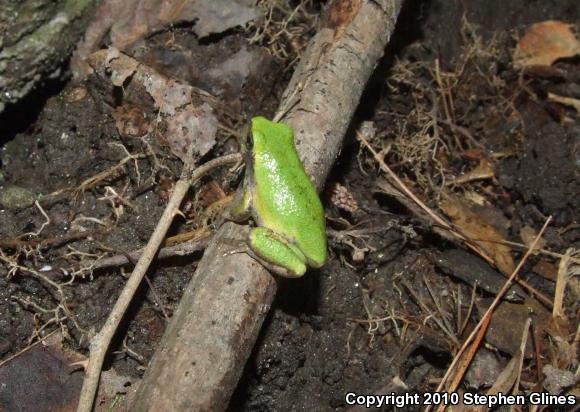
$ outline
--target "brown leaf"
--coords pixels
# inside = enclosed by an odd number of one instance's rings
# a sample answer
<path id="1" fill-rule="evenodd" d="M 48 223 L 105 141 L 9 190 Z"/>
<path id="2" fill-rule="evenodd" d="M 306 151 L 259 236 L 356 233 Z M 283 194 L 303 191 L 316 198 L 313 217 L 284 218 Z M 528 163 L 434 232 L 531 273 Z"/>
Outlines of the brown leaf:
<path id="1" fill-rule="evenodd" d="M 88 61 L 99 76 L 110 79 L 113 84 L 118 85 L 119 80 L 123 85 L 130 76 L 131 81 L 135 88 L 141 88 L 153 98 L 154 105 L 158 110 L 158 122 L 165 126 L 157 129 L 166 131 L 161 138 L 163 143 L 169 146 L 172 153 L 188 164 L 194 163 L 198 158 L 204 156 L 214 145 L 218 122 L 211 107 L 206 103 L 196 103 L 193 98 L 194 90 L 191 86 L 169 79 L 161 75 L 154 70 L 119 52 L 113 52 L 109 49 L 94 53 L 89 57 Z M 115 120 L 119 121 L 120 117 L 118 113 Z"/>
<path id="2" fill-rule="evenodd" d="M 116 107 L 112 115 L 115 120 L 115 124 L 118 131 L 121 135 L 132 138 L 141 137 L 150 132 L 152 128 L 151 124 L 144 111 L 137 107 L 128 105 L 125 105 Z"/>
<path id="3" fill-rule="evenodd" d="M 231 28 L 244 25 L 250 21 L 259 19 L 261 15 L 260 9 L 256 7 L 254 0 L 198 0 L 194 12 L 197 19 L 193 31 L 201 38 L 205 37 L 213 33 L 220 33 Z M 185 3 L 192 3 L 190 0 Z"/>
<path id="4" fill-rule="evenodd" d="M 171 116 L 176 115 L 176 109 L 186 106 L 191 100 L 192 88 L 188 85 L 169 79 L 156 73 L 156 76 L 146 76 L 143 80 L 143 84 L 148 92 L 154 100 L 161 113 Z"/>
<path id="5" fill-rule="evenodd" d="M 459 185 L 473 181 L 491 179 L 495 177 L 495 171 L 493 163 L 487 158 L 481 158 L 478 165 L 473 169 L 454 179 L 451 179 L 446 182 L 447 185 Z"/>
<path id="6" fill-rule="evenodd" d="M 550 20 L 531 25 L 520 40 L 514 52 L 513 58 L 514 66 L 520 68 L 538 65 L 550 65 L 560 58 L 572 57 L 580 53 L 580 41 L 577 39 L 572 31 L 572 26 L 560 21 Z"/>
<path id="7" fill-rule="evenodd" d="M 508 275 L 512 273 L 515 267 L 510 248 L 501 243 L 505 239 L 502 235 L 495 227 L 488 223 L 470 208 L 469 205 L 459 198 L 454 196 L 445 196 L 440 203 L 440 207 L 450 218 L 455 226 L 461 229 L 462 233 L 472 240 L 492 258 L 495 264 L 504 274 Z"/>
<path id="8" fill-rule="evenodd" d="M 521 374 L 525 351 L 528 338 L 531 321 L 529 317 L 525 323 L 524 329 L 520 341 L 520 345 L 519 349 L 501 372 L 492 386 L 486 393 L 489 396 L 497 396 L 502 393 L 509 393 L 513 387 L 516 390 L 518 390 L 519 378 Z M 488 410 L 485 406 L 480 406 L 478 410 L 484 411 Z"/>
<path id="9" fill-rule="evenodd" d="M 261 12 L 253 0 L 105 0 L 99 5 L 94 18 L 86 32 L 84 39 L 78 45 L 72 60 L 73 71 L 77 79 L 84 77 L 90 71 L 85 62 L 88 56 L 99 48 L 108 32 L 111 40 L 110 46 L 121 50 L 125 50 L 147 36 L 173 24 L 195 22 L 192 29 L 200 38 L 205 37 L 213 33 L 219 33 L 238 26 L 242 26 L 253 20 L 261 19 Z"/>
<path id="10" fill-rule="evenodd" d="M 558 271 L 556 267 L 545 258 L 542 256 L 532 269 L 533 272 L 549 280 L 553 281 L 557 281 L 557 275 Z"/>
<path id="11" fill-rule="evenodd" d="M 27 410 L 41 410 L 67 412 L 76 410 L 83 379 L 82 370 L 78 367 L 87 359 L 81 354 L 65 347 L 62 343 L 64 339 L 61 333 L 53 333 L 6 362 L 0 364 L 0 385 L 2 389 L 0 399 L 0 411 Z M 112 368 L 102 373 L 97 397 L 99 401 L 95 407 L 95 411 L 99 412 L 109 410 L 112 403 L 118 393 L 133 392 L 127 390 L 129 384 L 134 383 L 134 379 L 120 375 Z M 119 405 L 120 411 L 129 404 L 127 400 Z"/>
<path id="12" fill-rule="evenodd" d="M 197 21 L 192 29 L 200 38 L 213 33 L 219 33 L 231 28 L 245 24 L 250 21 L 260 17 L 260 12 L 252 0 L 127 0 L 122 1 L 116 0 L 108 0 L 109 6 L 112 13 L 117 13 L 111 28 L 111 38 L 113 46 L 123 49 L 149 34 L 171 24 Z"/>
<path id="13" fill-rule="evenodd" d="M 520 237 L 526 247 L 531 247 L 534 241 L 537 236 L 537 232 L 531 226 L 526 226 L 520 229 Z M 539 239 L 536 245 L 536 250 L 544 248 L 546 244 L 546 239 Z"/>
<path id="14" fill-rule="evenodd" d="M 192 162 L 194 157 L 200 157 L 204 155 L 214 146 L 218 123 L 217 119 L 214 115 L 210 106 L 204 103 L 201 107 L 195 107 L 189 104 L 167 120 L 168 132 L 165 137 L 173 154 L 180 158 L 186 163 Z"/>
<path id="15" fill-rule="evenodd" d="M 535 328 L 541 331 L 545 331 L 548 328 L 550 320 L 550 313 L 543 305 L 533 298 L 528 298 L 522 303 L 514 303 L 506 301 L 501 302 L 495 309 L 488 329 L 485 336 L 487 343 L 504 352 L 516 356 L 520 351 L 521 337 L 523 333 L 527 320 L 532 314 L 535 316 Z M 477 312 L 481 315 L 485 313 L 493 299 L 480 299 L 476 301 Z M 527 359 L 534 356 L 533 346 L 531 341 L 527 341 L 524 353 Z"/>
<path id="16" fill-rule="evenodd" d="M 479 149 L 466 149 L 468 150 L 464 150 L 461 154 L 464 158 L 472 160 L 479 160 L 489 158 L 489 154 Z"/>
<path id="17" fill-rule="evenodd" d="M 136 71 L 139 65 L 136 60 L 132 59 L 121 58 L 122 56 L 119 50 L 113 47 L 109 47 L 105 57 L 102 62 L 102 65 L 106 67 L 110 67 L 114 61 L 114 70 L 110 74 L 111 83 L 117 87 L 122 87 L 126 80 L 132 76 Z"/>
<path id="18" fill-rule="evenodd" d="M 200 187 L 196 194 L 196 203 L 200 208 L 205 208 L 214 203 L 226 197 L 226 194 L 221 186 L 215 180 L 211 180 Z"/>

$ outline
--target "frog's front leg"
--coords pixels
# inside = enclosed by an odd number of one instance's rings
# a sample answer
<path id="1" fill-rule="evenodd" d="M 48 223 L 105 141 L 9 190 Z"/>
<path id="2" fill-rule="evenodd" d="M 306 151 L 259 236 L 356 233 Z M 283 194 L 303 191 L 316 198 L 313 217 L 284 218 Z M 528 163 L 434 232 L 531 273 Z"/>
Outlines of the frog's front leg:
<path id="1" fill-rule="evenodd" d="M 239 189 L 236 193 L 233 200 L 223 213 L 222 218 L 225 220 L 230 220 L 236 222 L 242 222 L 247 220 L 251 215 L 251 196 L 250 192 L 245 189 Z"/>
<path id="2" fill-rule="evenodd" d="M 250 231 L 249 238 L 249 244 L 252 251 L 256 254 L 258 258 L 266 263 L 266 267 L 280 276 L 295 278 L 300 277 L 306 272 L 306 259 L 303 253 L 297 247 L 293 245 L 284 237 L 269 229 L 262 227 L 256 227 Z"/>

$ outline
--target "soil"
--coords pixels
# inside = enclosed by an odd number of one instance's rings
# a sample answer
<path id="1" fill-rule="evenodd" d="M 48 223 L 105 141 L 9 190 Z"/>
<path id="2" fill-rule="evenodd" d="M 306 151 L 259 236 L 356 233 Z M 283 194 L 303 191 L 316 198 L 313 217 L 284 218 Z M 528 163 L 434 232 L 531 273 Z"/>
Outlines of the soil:
<path id="1" fill-rule="evenodd" d="M 566 77 L 528 75 L 522 88 L 522 76 L 510 65 L 515 39 L 530 24 L 545 20 L 580 21 L 580 9 L 576 1 L 407 1 L 386 55 L 369 84 L 352 129 L 372 120 L 375 130 L 372 145 L 391 148 L 385 159 L 422 199 L 435 209 L 445 180 L 473 169 L 483 159 L 494 158 L 494 178 L 453 187 L 454 193 L 488 199 L 476 210 L 508 240 L 520 242 L 522 230 L 541 227 L 549 215 L 554 218 L 544 237 L 544 248 L 560 252 L 580 246 L 580 178 L 580 125 L 577 112 L 547 100 L 548 91 L 579 98 L 580 61 L 569 58 L 554 64 Z M 383 177 L 374 160 L 361 148 L 354 134 L 345 137 L 343 154 L 337 162 L 324 194 L 328 222 L 331 257 L 328 264 L 298 280 L 280 280 L 279 292 L 229 407 L 231 411 L 348 410 L 344 394 L 404 391 L 396 376 L 413 392 L 433 391 L 459 344 L 479 318 L 468 307 L 472 287 L 436 268 L 433 256 L 455 245 L 435 235 L 429 226 L 376 187 Z M 93 78 L 77 86 L 64 82 L 46 91 L 2 114 L 1 186 L 0 239 L 4 258 L 0 268 L 0 360 L 10 357 L 41 335 L 60 328 L 69 347 L 86 354 L 89 335 L 103 325 L 131 267 L 95 271 L 81 270 L 83 263 L 105 253 L 125 253 L 145 245 L 163 210 L 171 184 L 178 174 L 179 162 L 160 147 L 153 148 L 158 157 L 144 156 L 114 168 L 130 154 L 148 153 L 145 141 L 121 135 L 105 90 Z M 289 77 L 283 63 L 264 53 L 262 66 L 241 89 L 235 80 L 220 83 L 207 74 L 221 59 L 243 50 L 264 50 L 248 42 L 244 31 L 235 30 L 199 45 L 185 28 L 177 27 L 171 34 L 163 32 L 149 38 L 147 52 L 133 51 L 134 55 L 169 76 L 211 91 L 230 104 L 228 113 L 239 111 L 238 119 L 219 119 L 235 128 L 255 114 L 270 114 Z M 112 348 L 117 355 L 110 362 L 120 374 L 139 378 L 163 333 L 166 323 L 196 267 L 200 254 L 158 263 L 149 273 L 150 286 L 144 285 Z M 450 149 L 444 157 L 424 156 L 418 144 L 426 133 L 419 115 L 433 111 L 434 70 L 437 58 L 440 72 L 451 75 L 465 64 L 454 91 L 454 118 L 474 135 L 477 146 L 464 136 L 443 141 Z M 191 222 L 175 225 L 172 234 L 203 226 L 203 219 L 194 219 L 200 200 L 194 193 L 216 189 L 231 193 L 239 181 L 219 170 L 192 189 L 186 208 Z M 458 293 L 464 298 L 458 313 L 471 320 L 466 328 L 451 335 L 430 320 L 424 301 L 435 312 L 433 292 L 443 308 L 456 308 Z M 523 279 L 547 296 L 554 297 L 555 282 L 538 275 L 542 257 L 537 255 L 523 268 Z M 73 190 L 47 196 L 65 188 L 76 188 L 89 178 L 112 169 L 116 171 L 86 190 Z M 208 158 L 233 149 L 236 140 L 223 133 Z M 578 304 L 570 294 L 566 308 L 571 331 L 578 323 Z M 180 64 L 208 55 L 199 71 L 180 71 Z M 499 365 L 506 365 L 511 350 L 499 347 L 491 355 Z M 346 200 L 335 199 L 337 184 L 346 189 Z M 169 39 L 179 45 L 170 52 L 162 51 Z M 535 370 L 531 365 L 523 374 L 533 383 Z M 465 387 L 484 390 L 473 378 Z M 461 321 L 453 317 L 443 322 L 460 325 Z M 488 293 L 479 291 L 477 297 L 489 299 Z M 514 249 L 514 259 L 521 257 L 521 249 Z"/>

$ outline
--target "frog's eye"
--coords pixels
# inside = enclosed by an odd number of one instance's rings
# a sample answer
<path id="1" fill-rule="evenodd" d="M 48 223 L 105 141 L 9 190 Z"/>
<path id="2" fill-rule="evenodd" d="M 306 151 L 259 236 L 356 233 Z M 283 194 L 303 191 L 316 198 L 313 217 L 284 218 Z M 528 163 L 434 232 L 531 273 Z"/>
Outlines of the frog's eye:
<path id="1" fill-rule="evenodd" d="M 245 142 L 246 150 L 252 151 L 251 150 L 253 149 L 254 145 L 254 134 L 253 132 L 249 132 L 247 136 L 247 138 Z"/>

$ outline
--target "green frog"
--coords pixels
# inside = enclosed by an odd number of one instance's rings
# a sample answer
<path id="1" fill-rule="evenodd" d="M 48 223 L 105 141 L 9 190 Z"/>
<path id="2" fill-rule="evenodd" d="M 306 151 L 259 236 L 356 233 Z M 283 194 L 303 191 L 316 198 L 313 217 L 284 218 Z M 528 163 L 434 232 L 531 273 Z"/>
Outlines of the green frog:
<path id="1" fill-rule="evenodd" d="M 246 150 L 246 167 L 243 185 L 237 193 L 228 213 L 230 219 L 240 221 L 253 217 L 256 226 L 249 231 L 248 244 L 254 255 L 270 270 L 281 276 L 295 278 L 304 275 L 308 267 L 319 268 L 324 265 L 327 259 L 327 244 L 324 211 L 316 189 L 306 172 L 295 147 L 293 129 L 286 124 L 273 122 L 263 117 L 254 117 L 251 122 L 251 131 Z"/>

